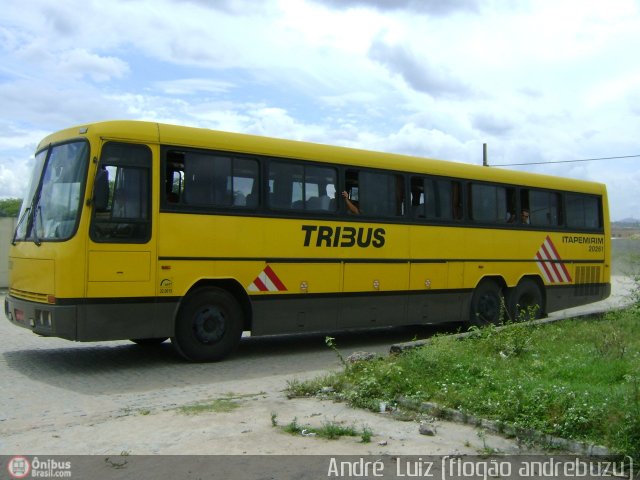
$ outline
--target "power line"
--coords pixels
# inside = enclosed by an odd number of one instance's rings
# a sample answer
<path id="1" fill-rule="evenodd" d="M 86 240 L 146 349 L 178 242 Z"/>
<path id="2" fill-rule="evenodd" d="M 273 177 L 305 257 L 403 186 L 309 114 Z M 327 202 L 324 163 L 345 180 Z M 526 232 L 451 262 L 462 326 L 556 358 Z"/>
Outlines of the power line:
<path id="1" fill-rule="evenodd" d="M 619 156 L 611 157 L 607 157 L 584 159 L 569 160 L 559 161 L 537 162 L 520 163 L 504 164 L 493 164 L 487 166 L 496 167 L 521 166 L 530 165 L 558 164 L 565 163 L 589 162 L 590 161 L 599 161 L 619 159 L 635 158 L 640 157 L 640 153 L 635 155 Z"/>

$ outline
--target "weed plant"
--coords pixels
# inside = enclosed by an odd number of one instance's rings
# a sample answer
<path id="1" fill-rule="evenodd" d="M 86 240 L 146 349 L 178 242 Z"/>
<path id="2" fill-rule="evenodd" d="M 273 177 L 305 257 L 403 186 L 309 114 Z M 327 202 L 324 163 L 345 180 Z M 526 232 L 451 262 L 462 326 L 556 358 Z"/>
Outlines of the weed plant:
<path id="1" fill-rule="evenodd" d="M 435 337 L 428 346 L 411 350 L 398 356 L 350 365 L 340 374 L 333 374 L 311 383 L 307 393 L 331 386 L 336 396 L 357 407 L 377 410 L 381 401 L 392 403 L 400 396 L 432 402 L 471 414 L 558 436 L 605 445 L 616 451 L 640 459 L 640 309 L 633 307 L 622 312 L 613 312 L 598 320 L 572 320 L 536 326 L 528 322 L 515 324 L 501 330 L 492 326 L 473 330 L 472 335 L 460 341 L 447 336 Z"/>
<path id="2" fill-rule="evenodd" d="M 354 437 L 361 436 L 361 443 L 369 443 L 373 434 L 369 427 L 363 426 L 362 430 L 358 430 L 354 425 L 346 426 L 340 423 L 329 421 L 324 421 L 320 427 L 313 427 L 309 425 L 300 425 L 295 417 L 290 423 L 282 427 L 283 431 L 294 435 L 315 436 L 330 440 L 334 440 L 344 436 Z M 272 426 L 277 426 L 277 423 L 273 425 L 273 416 L 272 418 Z"/>

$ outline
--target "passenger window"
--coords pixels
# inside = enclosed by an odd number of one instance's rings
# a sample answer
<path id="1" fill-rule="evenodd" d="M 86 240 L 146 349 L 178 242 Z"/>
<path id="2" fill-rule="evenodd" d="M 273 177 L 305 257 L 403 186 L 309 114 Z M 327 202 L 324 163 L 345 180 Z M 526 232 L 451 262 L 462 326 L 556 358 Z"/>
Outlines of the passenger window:
<path id="1" fill-rule="evenodd" d="M 522 189 L 521 192 L 521 201 L 522 211 L 528 213 L 529 223 L 535 226 L 546 226 L 550 227 L 562 225 L 561 197 L 559 193 L 537 190 Z"/>
<path id="2" fill-rule="evenodd" d="M 336 201 L 337 169 L 312 166 L 279 161 L 271 161 L 269 168 L 269 206 L 274 209 L 283 210 L 299 210 L 319 212 L 334 212 L 336 208 Z"/>
<path id="3" fill-rule="evenodd" d="M 144 243 L 150 239 L 150 195 L 151 191 L 150 182 L 151 153 L 147 146 L 109 142 L 103 148 L 99 168 L 102 172 L 101 176 L 108 185 L 108 190 L 105 205 L 99 210 L 94 210 L 91 228 L 91 239 L 98 242 Z"/>
<path id="4" fill-rule="evenodd" d="M 404 215 L 404 180 L 402 175 L 352 170 L 347 170 L 346 175 L 346 185 L 350 203 L 355 206 L 359 214 L 376 217 L 398 217 Z M 348 211 L 352 210 L 348 207 Z"/>
<path id="5" fill-rule="evenodd" d="M 481 223 L 515 223 L 516 213 L 515 189 L 494 185 L 490 185 L 474 183 L 469 185 L 469 211 L 472 220 Z"/>
<path id="6" fill-rule="evenodd" d="M 189 205 L 200 206 L 231 206 L 233 197 L 232 191 L 228 186 L 227 180 L 231 175 L 231 159 L 227 157 L 220 157 L 207 154 L 189 152 L 184 155 L 185 179 L 184 202 Z"/>
<path id="7" fill-rule="evenodd" d="M 242 207 L 255 208 L 259 202 L 259 166 L 257 161 L 249 159 L 234 159 L 232 163 L 232 174 L 227 180 L 227 187 L 233 194 L 233 207 Z"/>
<path id="8" fill-rule="evenodd" d="M 166 153 L 165 188 L 165 199 L 168 204 L 181 204 L 199 207 L 254 207 L 258 206 L 259 190 L 259 166 L 257 160 L 237 158 L 197 152 L 183 152 L 171 150 Z"/>
<path id="9" fill-rule="evenodd" d="M 454 191 L 458 192 L 457 196 L 459 201 L 459 183 L 444 179 L 417 177 L 411 178 L 411 193 L 412 215 L 415 218 L 424 218 L 430 220 L 451 220 L 460 218 L 461 209 L 454 199 Z M 458 211 L 457 215 L 453 214 Z"/>
<path id="10" fill-rule="evenodd" d="M 165 195 L 167 202 L 175 204 L 175 203 L 179 203 L 183 195 L 184 187 L 184 165 L 171 164 L 167 169 L 165 184 Z"/>
<path id="11" fill-rule="evenodd" d="M 304 175 L 303 166 L 294 164 L 276 161 L 271 161 L 269 168 L 269 179 L 270 191 L 268 195 L 268 203 L 271 208 L 276 209 L 287 210 L 301 208 L 302 204 L 303 177 Z"/>
<path id="12" fill-rule="evenodd" d="M 601 201 L 599 197 L 577 194 L 566 194 L 567 224 L 568 228 L 585 229 L 598 230 L 602 228 L 602 216 Z"/>
<path id="13" fill-rule="evenodd" d="M 321 167 L 307 166 L 305 169 L 305 210 L 312 211 L 330 211 L 335 212 L 336 208 L 336 201 L 335 203 L 337 180 L 337 171 L 332 168 L 325 168 Z"/>

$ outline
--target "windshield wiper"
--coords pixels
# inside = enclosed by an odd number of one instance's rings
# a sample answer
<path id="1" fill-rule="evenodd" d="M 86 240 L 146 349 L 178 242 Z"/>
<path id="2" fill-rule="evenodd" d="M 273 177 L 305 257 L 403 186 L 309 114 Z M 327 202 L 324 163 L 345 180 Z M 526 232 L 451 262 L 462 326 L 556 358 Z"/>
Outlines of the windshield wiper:
<path id="1" fill-rule="evenodd" d="M 38 231 L 38 219 L 40 219 L 40 223 L 42 224 L 41 213 L 41 208 L 39 204 L 38 205 L 34 213 L 33 223 L 32 230 L 34 242 L 36 246 L 40 246 L 42 242 L 41 241 L 38 236 L 37 229 Z"/>
<path id="2" fill-rule="evenodd" d="M 18 222 L 14 231 L 13 238 L 12 236 L 11 244 L 15 246 L 19 229 L 23 222 L 24 222 L 25 218 L 27 218 L 31 210 L 31 207 L 27 207 Z M 25 240 L 27 236 L 25 231 Z"/>

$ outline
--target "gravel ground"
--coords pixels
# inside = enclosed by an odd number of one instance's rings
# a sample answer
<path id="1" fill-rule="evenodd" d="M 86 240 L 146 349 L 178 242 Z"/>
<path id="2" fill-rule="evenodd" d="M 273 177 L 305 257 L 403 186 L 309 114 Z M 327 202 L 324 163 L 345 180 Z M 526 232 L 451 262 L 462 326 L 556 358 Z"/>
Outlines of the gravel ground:
<path id="1" fill-rule="evenodd" d="M 396 421 L 390 413 L 374 413 L 351 409 L 343 404 L 313 399 L 287 399 L 283 392 L 289 380 L 311 378 L 341 366 L 336 357 L 324 344 L 324 336 L 315 336 L 243 339 L 238 352 L 226 361 L 213 364 L 188 364 L 178 358 L 167 343 L 151 348 L 144 348 L 128 342 L 105 342 L 81 344 L 53 338 L 40 338 L 3 320 L 0 324 L 0 335 L 4 340 L 0 348 L 0 455 L 57 454 L 228 454 L 392 454 L 415 455 L 446 454 L 474 454 L 490 448 L 507 453 L 523 452 L 515 441 L 488 434 L 481 434 L 473 427 L 438 420 L 435 436 L 420 435 L 417 423 Z M 385 354 L 391 344 L 411 340 L 415 335 L 426 336 L 442 329 L 423 327 L 339 335 L 336 341 L 344 355 L 361 350 Z M 368 428 L 374 433 L 370 443 L 362 443 L 359 437 L 325 440 L 313 436 L 291 435 L 272 425 L 273 414 L 280 427 L 296 419 L 298 423 L 318 426 L 329 421 Z M 631 282 L 615 276 L 612 296 L 604 302 L 553 314 L 556 318 L 619 307 L 627 301 Z M 206 413 L 185 414 L 180 407 L 217 400 L 224 399 L 229 409 L 214 408 Z"/>

